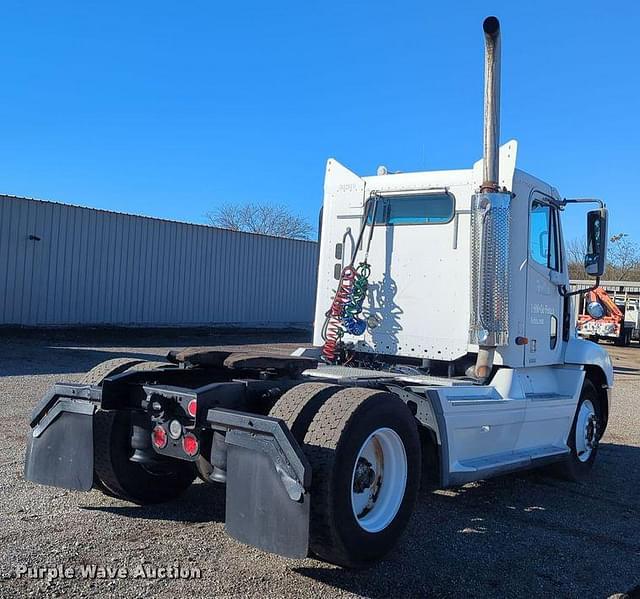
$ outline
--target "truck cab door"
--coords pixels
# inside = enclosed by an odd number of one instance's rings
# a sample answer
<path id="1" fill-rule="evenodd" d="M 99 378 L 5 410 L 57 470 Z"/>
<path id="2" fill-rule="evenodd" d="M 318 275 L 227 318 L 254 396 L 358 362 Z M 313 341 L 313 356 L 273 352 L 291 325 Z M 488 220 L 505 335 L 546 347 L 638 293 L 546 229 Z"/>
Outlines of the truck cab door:
<path id="1" fill-rule="evenodd" d="M 564 301 L 560 293 L 561 285 L 569 285 L 562 253 L 561 231 L 558 208 L 551 203 L 549 197 L 539 192 L 533 192 L 530 197 L 529 210 L 529 235 L 527 269 L 526 336 L 529 342 L 525 348 L 525 366 L 538 366 L 562 363 L 562 334 Z"/>

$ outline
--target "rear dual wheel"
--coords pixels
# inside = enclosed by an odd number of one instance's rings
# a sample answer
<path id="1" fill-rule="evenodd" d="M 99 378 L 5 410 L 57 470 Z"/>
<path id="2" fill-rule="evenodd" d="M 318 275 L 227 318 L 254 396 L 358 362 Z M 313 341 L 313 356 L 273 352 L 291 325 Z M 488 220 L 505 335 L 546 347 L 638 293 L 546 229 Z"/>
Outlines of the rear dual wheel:
<path id="1" fill-rule="evenodd" d="M 94 414 L 94 485 L 105 494 L 140 504 L 158 503 L 172 500 L 184 492 L 195 479 L 196 471 L 193 463 L 179 460 L 168 460 L 162 463 L 162 467 L 154 469 L 130 460 L 133 451 L 131 447 L 132 422 L 132 412 L 123 410 L 111 411 L 99 410 Z M 143 371 L 155 369 L 168 364 L 164 362 L 148 362 L 132 358 L 116 358 L 99 364 L 84 375 L 82 382 L 93 385 L 101 385 L 106 378 L 131 370 Z"/>
<path id="2" fill-rule="evenodd" d="M 131 448 L 131 412 L 122 410 L 116 411 L 108 411 L 98 410 L 94 417 L 94 467 L 96 475 L 109 495 L 143 505 L 169 501 L 181 495 L 192 483 L 196 476 L 196 470 L 193 463 L 176 459 L 168 459 L 162 462 L 160 467 L 154 468 L 129 460 L 133 452 Z"/>
<path id="3" fill-rule="evenodd" d="M 330 562 L 349 567 L 364 567 L 380 559 L 393 548 L 404 530 L 414 507 L 420 481 L 421 451 L 416 423 L 405 403 L 394 394 L 373 389 L 347 388 L 331 385 L 312 383 L 296 387 L 283 396 L 270 414 L 282 416 L 304 449 L 312 468 L 310 547 L 314 554 Z M 282 409 L 295 404 L 296 409 Z"/>

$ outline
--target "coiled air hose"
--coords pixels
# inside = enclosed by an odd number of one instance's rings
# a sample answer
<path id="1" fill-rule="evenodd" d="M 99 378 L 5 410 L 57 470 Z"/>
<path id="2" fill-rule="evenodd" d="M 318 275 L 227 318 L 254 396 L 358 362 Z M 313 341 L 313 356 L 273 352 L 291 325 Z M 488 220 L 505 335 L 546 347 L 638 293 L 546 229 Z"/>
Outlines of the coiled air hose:
<path id="1" fill-rule="evenodd" d="M 361 316 L 363 305 L 366 295 L 371 268 L 367 261 L 372 238 L 377 206 L 377 196 L 373 196 L 367 204 L 362 227 L 349 264 L 343 268 L 338 284 L 337 290 L 330 308 L 327 312 L 322 332 L 324 343 L 322 351 L 323 360 L 332 364 L 338 362 L 341 353 L 342 339 L 345 332 L 358 337 L 366 331 L 366 322 Z M 369 236 L 363 261 L 354 267 L 355 261 L 367 223 L 370 227 Z"/>

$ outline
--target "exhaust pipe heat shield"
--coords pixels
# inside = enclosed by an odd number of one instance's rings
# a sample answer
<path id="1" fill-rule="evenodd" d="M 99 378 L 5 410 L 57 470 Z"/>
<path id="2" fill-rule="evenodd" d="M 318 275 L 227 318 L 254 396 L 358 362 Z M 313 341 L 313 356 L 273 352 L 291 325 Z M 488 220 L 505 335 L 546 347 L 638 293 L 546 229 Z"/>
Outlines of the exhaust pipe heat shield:
<path id="1" fill-rule="evenodd" d="M 485 347 L 505 346 L 508 342 L 509 332 L 509 292 L 510 288 L 509 273 L 510 226 L 511 212 L 510 207 L 511 193 L 480 193 L 472 196 L 471 211 L 471 312 L 470 343 Z"/>

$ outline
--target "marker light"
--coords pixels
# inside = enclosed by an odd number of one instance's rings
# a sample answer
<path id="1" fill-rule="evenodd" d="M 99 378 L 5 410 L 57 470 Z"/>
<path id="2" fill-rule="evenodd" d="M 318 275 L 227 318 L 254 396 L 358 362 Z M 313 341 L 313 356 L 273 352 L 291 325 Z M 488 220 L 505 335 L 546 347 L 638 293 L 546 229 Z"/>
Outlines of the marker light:
<path id="1" fill-rule="evenodd" d="M 162 449 L 166 446 L 168 441 L 167 434 L 166 430 L 160 425 L 156 425 L 152 432 L 152 442 L 154 446 L 158 449 Z"/>
<path id="2" fill-rule="evenodd" d="M 187 433 L 183 438 L 182 442 L 182 446 L 185 453 L 190 456 L 194 456 L 198 453 L 199 449 L 199 444 L 197 438 L 191 433 Z"/>

